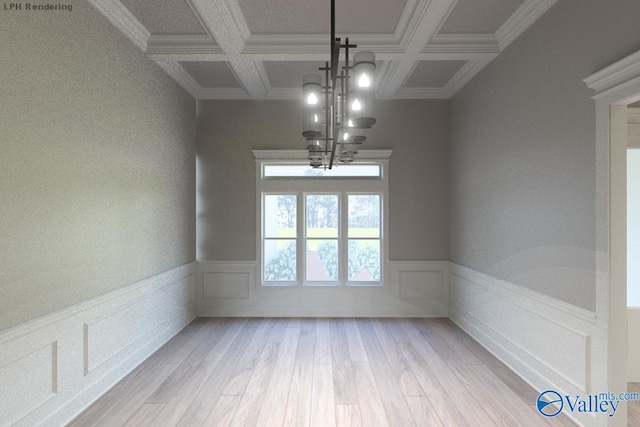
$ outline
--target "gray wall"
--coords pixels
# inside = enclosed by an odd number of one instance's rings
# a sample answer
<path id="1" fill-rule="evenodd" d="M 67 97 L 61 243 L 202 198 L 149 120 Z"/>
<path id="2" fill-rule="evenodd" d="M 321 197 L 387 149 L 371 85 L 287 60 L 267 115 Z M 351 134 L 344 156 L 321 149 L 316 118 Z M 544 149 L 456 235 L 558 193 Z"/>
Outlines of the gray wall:
<path id="1" fill-rule="evenodd" d="M 3 45 L 0 66 L 0 299 L 0 330 L 195 260 L 195 101 L 178 86 L 84 1 L 72 1 L 73 12 L 1 12 L 0 17 L 0 39 Z"/>
<path id="2" fill-rule="evenodd" d="M 200 101 L 198 105 L 198 172 L 197 255 L 199 259 L 220 260 L 256 260 L 256 211 L 255 162 L 251 149 L 304 149 L 304 141 L 301 136 L 301 113 L 299 103 L 294 101 Z M 391 260 L 442 260 L 448 258 L 447 130 L 447 103 L 443 101 L 376 101 L 378 122 L 362 148 L 393 149 L 390 170 L 389 256 Z"/>
<path id="3" fill-rule="evenodd" d="M 591 310 L 595 309 L 595 251 L 607 249 L 595 247 L 595 107 L 592 94 L 581 80 L 596 71 L 640 49 L 640 36 L 637 30 L 640 1 L 561 0 L 452 99 L 450 127 L 451 187 L 450 256 L 452 261 L 495 276 Z"/>

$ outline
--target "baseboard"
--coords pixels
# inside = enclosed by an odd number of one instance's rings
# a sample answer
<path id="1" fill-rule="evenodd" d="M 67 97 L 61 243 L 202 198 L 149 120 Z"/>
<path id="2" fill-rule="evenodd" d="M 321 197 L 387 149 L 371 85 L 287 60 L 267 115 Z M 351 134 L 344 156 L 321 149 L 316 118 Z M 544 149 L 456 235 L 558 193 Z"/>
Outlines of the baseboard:
<path id="1" fill-rule="evenodd" d="M 608 391 L 596 389 L 599 385 L 593 383 L 597 370 L 606 369 L 606 366 L 599 366 L 592 360 L 593 356 L 602 352 L 594 347 L 602 340 L 594 339 L 599 330 L 595 313 L 451 262 L 450 269 L 450 318 L 536 389 L 540 391 L 552 389 L 564 395 L 583 395 Z M 581 415 L 565 414 L 585 426 L 606 425 L 606 416 Z"/>
<path id="2" fill-rule="evenodd" d="M 317 286 L 268 287 L 260 286 L 256 263 L 252 261 L 220 261 L 198 260 L 197 265 L 196 290 L 197 310 L 198 316 L 302 317 L 447 317 L 449 304 L 448 261 L 390 261 L 384 286 L 353 286 L 327 287 Z"/>
<path id="3" fill-rule="evenodd" d="M 194 282 L 195 264 L 191 263 L 134 283 L 115 291 L 7 330 L 0 332 L 0 392 L 0 426 L 61 426 L 67 423 L 159 348 L 194 318 Z"/>

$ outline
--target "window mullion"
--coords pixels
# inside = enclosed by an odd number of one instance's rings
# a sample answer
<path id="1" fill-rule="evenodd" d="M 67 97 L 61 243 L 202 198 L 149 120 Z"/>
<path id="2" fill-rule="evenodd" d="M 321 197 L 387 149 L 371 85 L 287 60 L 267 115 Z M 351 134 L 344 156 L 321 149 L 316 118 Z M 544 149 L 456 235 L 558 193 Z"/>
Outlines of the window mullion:
<path id="1" fill-rule="evenodd" d="M 341 285 L 346 285 L 348 281 L 348 211 L 347 196 L 346 192 L 341 192 L 339 199 L 339 254 L 339 263 L 340 267 L 339 272 L 339 281 Z"/>
<path id="2" fill-rule="evenodd" d="M 297 281 L 298 285 L 304 284 L 306 280 L 306 267 L 305 263 L 306 243 L 305 222 L 306 208 L 303 192 L 297 192 L 297 223 L 296 242 L 297 252 L 296 250 Z"/>

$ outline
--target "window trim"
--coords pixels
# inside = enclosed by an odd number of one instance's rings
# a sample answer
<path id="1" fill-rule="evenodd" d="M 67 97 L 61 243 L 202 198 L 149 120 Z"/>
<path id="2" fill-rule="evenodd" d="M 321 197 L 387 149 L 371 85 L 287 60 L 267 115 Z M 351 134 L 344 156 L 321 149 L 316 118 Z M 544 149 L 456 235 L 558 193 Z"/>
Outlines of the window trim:
<path id="1" fill-rule="evenodd" d="M 253 150 L 256 163 L 256 240 L 256 269 L 257 286 L 259 290 L 276 289 L 324 289 L 349 288 L 388 289 L 389 256 L 388 251 L 388 219 L 389 201 L 388 164 L 393 150 L 360 150 L 354 164 L 379 164 L 381 173 L 379 177 L 311 177 L 307 180 L 293 177 L 263 177 L 263 164 L 285 164 L 289 163 L 308 164 L 307 150 Z M 297 205 L 297 222 L 303 221 L 305 194 L 333 193 L 341 193 L 340 205 L 352 194 L 373 193 L 380 194 L 381 200 L 380 212 L 382 216 L 380 235 L 381 249 L 381 270 L 380 281 L 349 281 L 348 276 L 344 282 L 339 279 L 338 283 L 330 282 L 305 282 L 306 272 L 301 269 L 305 266 L 299 260 L 307 252 L 297 249 L 297 272 L 298 277 L 296 282 L 264 282 L 263 261 L 264 240 L 263 231 L 263 194 L 302 194 L 302 203 Z M 345 180 L 349 182 L 349 188 L 343 189 Z M 301 236 L 302 241 L 306 246 L 306 236 Z M 346 262 L 347 257 L 342 257 L 340 262 Z"/>

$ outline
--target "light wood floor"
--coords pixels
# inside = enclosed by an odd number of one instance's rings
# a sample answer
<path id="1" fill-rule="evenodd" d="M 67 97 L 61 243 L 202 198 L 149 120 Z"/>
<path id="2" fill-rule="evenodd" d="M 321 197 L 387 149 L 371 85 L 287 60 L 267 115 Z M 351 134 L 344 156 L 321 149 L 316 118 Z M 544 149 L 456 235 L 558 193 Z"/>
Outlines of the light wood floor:
<path id="1" fill-rule="evenodd" d="M 538 393 L 448 319 L 202 319 L 197 319 L 74 420 L 70 426 L 290 426 L 399 426 L 563 426 L 574 425 L 567 417 L 544 418 L 534 409 Z"/>

